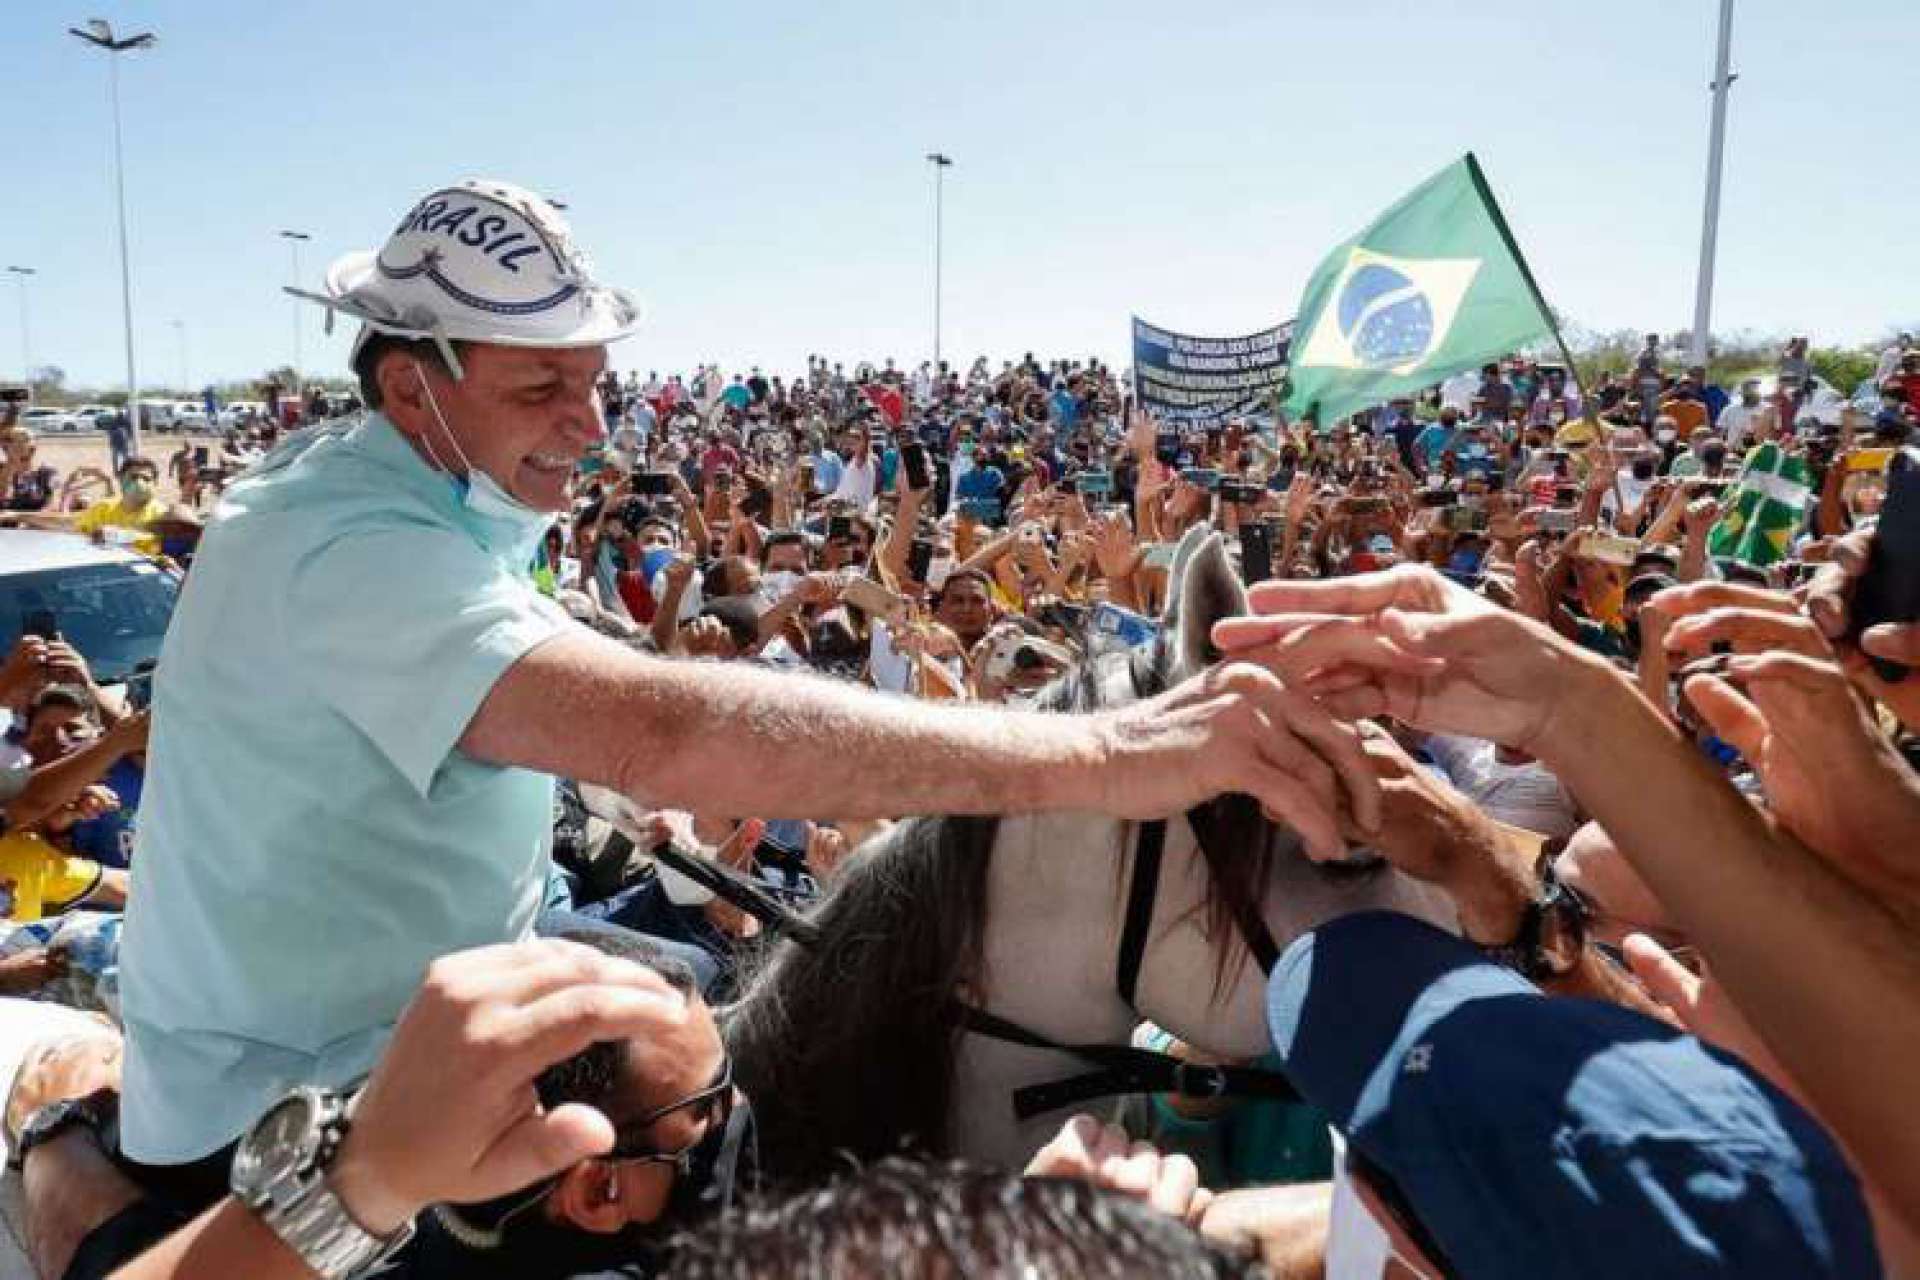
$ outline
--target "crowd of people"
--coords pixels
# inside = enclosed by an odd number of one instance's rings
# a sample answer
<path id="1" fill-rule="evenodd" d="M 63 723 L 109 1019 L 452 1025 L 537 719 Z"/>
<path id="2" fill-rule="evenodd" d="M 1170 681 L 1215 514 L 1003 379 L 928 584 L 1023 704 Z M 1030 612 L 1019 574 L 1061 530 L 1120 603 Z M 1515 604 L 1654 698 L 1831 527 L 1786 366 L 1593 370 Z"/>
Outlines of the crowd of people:
<path id="1" fill-rule="evenodd" d="M 1863 613 L 1862 576 L 1920 571 L 1877 527 L 1920 430 L 1920 349 L 1905 335 L 1880 360 L 1877 406 L 1816 412 L 1803 339 L 1732 389 L 1663 360 L 1657 336 L 1622 378 L 1511 354 L 1350 419 L 1161 421 L 1100 360 L 808 363 L 794 374 L 614 372 L 604 345 L 636 322 L 619 291 L 585 285 L 578 313 L 504 323 L 437 297 L 403 274 L 330 278 L 329 305 L 366 324 L 353 361 L 367 412 L 236 453 L 216 486 L 190 452 L 168 468 L 182 501 L 163 505 L 150 460 L 62 482 L 9 430 L 0 492 L 17 522 L 125 537 L 184 581 L 151 699 L 103 687 L 59 635 L 19 636 L 0 678 L 15 723 L 1 764 L 7 1144 L 21 1162 L 34 1257 L 44 1276 L 640 1275 L 1920 1275 L 1920 1133 L 1906 1117 L 1903 1066 L 1920 1047 L 1919 624 Z M 1458 936 L 1381 912 L 1332 920 L 1284 943 L 1268 995 L 1274 1064 L 1312 1105 L 1167 1095 L 1068 1123 L 1023 1172 L 930 1163 L 912 1152 L 814 1187 L 753 1189 L 752 1116 L 715 1017 L 780 923 L 676 872 L 668 851 L 716 863 L 805 912 L 879 831 L 919 814 L 1089 809 L 1161 818 L 1225 791 L 1251 793 L 1321 861 L 1383 860 L 1454 902 Z M 1202 527 L 1222 536 L 1251 610 L 1216 627 L 1214 673 L 1130 707 L 1076 717 L 1040 709 L 1043 691 L 1095 660 L 1159 644 L 1177 545 Z M 536 229 L 562 280 L 591 281 L 550 207 L 510 187 L 467 183 L 423 199 L 382 254 L 397 262 L 429 246 L 474 296 L 522 287 L 460 232 L 463 208 Z M 1135 1042 L 1205 1065 L 1218 1058 L 1143 1024 Z M 594 798 L 611 789 L 637 806 L 618 821 Z"/>

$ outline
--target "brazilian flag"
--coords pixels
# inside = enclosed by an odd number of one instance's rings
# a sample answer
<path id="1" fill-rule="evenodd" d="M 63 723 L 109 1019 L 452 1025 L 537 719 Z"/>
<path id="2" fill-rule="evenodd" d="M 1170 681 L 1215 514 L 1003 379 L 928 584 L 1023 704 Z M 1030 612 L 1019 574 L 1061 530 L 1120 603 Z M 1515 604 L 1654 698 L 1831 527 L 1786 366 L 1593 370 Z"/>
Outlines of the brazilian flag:
<path id="1" fill-rule="evenodd" d="M 1414 189 L 1323 261 L 1309 281 L 1297 310 L 1287 409 L 1294 417 L 1312 413 L 1322 424 L 1418 391 L 1463 370 L 1476 368 L 1555 332 L 1551 317 L 1475 157 L 1470 153 Z"/>
<path id="2" fill-rule="evenodd" d="M 1735 560 L 1763 568 L 1784 559 L 1813 494 L 1812 474 L 1802 459 L 1787 454 L 1778 444 L 1769 441 L 1750 453 L 1728 508 L 1709 533 L 1707 550 L 1712 558 Z"/>

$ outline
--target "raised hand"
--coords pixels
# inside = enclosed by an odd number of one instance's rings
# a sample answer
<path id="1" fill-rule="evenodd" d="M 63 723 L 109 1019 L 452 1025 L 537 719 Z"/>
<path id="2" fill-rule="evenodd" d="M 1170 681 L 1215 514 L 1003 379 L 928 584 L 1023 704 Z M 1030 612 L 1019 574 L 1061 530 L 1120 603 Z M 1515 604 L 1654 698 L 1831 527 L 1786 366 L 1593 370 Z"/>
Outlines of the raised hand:
<path id="1" fill-rule="evenodd" d="M 354 1123 L 328 1178 L 350 1213 L 369 1231 L 387 1236 L 432 1203 L 475 1203 L 499 1197 L 613 1149 L 614 1125 L 599 1111 L 577 1103 L 543 1111 L 532 1083 L 542 1071 L 595 1042 L 643 1036 L 687 1015 L 684 999 L 653 970 L 573 943 L 550 939 L 456 953 L 433 962 L 356 1104 Z"/>
<path id="2" fill-rule="evenodd" d="M 1710 728 L 1752 763 L 1765 789 L 1774 820 L 1842 873 L 1908 919 L 1920 924 L 1920 866 L 1911 855 L 1913 833 L 1920 830 L 1920 780 L 1864 712 L 1844 674 L 1833 664 L 1787 653 L 1732 658 L 1723 677 L 1700 676 L 1688 681 L 1685 693 Z"/>

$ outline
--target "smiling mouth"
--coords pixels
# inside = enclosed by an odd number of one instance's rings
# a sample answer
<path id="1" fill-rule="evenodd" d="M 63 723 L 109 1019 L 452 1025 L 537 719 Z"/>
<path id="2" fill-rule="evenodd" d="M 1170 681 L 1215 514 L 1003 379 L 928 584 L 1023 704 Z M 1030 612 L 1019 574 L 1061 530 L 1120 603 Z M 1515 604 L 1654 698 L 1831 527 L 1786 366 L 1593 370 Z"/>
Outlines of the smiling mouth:
<path id="1" fill-rule="evenodd" d="M 571 472 L 575 461 L 569 456 L 562 454 L 541 453 L 525 455 L 524 464 L 537 471 L 552 473 Z"/>

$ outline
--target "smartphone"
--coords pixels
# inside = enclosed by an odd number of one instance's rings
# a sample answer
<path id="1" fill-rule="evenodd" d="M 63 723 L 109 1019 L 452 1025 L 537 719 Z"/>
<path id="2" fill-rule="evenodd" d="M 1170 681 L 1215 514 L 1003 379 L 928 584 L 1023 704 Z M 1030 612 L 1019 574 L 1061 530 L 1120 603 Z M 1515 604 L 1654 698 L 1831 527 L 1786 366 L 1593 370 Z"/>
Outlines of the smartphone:
<path id="1" fill-rule="evenodd" d="M 1849 638 L 1857 641 L 1860 632 L 1876 624 L 1912 622 L 1920 618 L 1920 451 L 1909 447 L 1895 450 L 1887 465 L 1886 492 L 1866 568 L 1855 589 L 1849 607 Z M 1872 658 L 1873 669 L 1888 682 L 1904 681 L 1911 668 L 1885 659 Z"/>
<path id="2" fill-rule="evenodd" d="M 197 469 L 206 469 L 209 464 L 209 449 L 203 446 L 195 447 L 193 455 L 194 463 Z"/>
<path id="3" fill-rule="evenodd" d="M 1557 485 L 1554 490 L 1553 505 L 1557 507 L 1572 508 L 1576 506 L 1580 498 L 1580 490 L 1578 486 L 1570 485 Z"/>
<path id="4" fill-rule="evenodd" d="M 1273 576 L 1272 563 L 1272 526 L 1261 521 L 1241 525 L 1239 530 L 1242 576 L 1246 583 L 1253 584 L 1268 580 Z"/>
<path id="5" fill-rule="evenodd" d="M 1639 546 L 1636 540 L 1600 533 L 1591 533 L 1580 542 L 1579 553 L 1587 559 L 1631 569 Z"/>
<path id="6" fill-rule="evenodd" d="M 827 537 L 829 541 L 847 539 L 852 536 L 852 517 L 843 513 L 831 515 L 828 522 Z"/>
<path id="7" fill-rule="evenodd" d="M 1264 495 L 1263 487 L 1255 483 L 1225 480 L 1220 483 L 1218 491 L 1223 502 L 1239 506 L 1254 505 L 1261 501 Z"/>
<path id="8" fill-rule="evenodd" d="M 841 600 L 875 617 L 884 618 L 905 607 L 905 600 L 870 578 L 856 577 L 848 582 L 841 592 Z"/>
<path id="9" fill-rule="evenodd" d="M 1427 488 L 1420 493 L 1420 505 L 1424 508 L 1445 508 L 1458 505 L 1459 495 L 1455 490 L 1444 488 Z"/>
<path id="10" fill-rule="evenodd" d="M 1538 529 L 1543 533 L 1562 535 L 1570 533 L 1575 526 L 1576 513 L 1570 509 L 1560 508 L 1551 508 L 1540 512 L 1537 524 Z"/>
<path id="11" fill-rule="evenodd" d="M 127 678 L 125 684 L 125 694 L 128 707 L 133 711 L 147 710 L 151 705 L 153 675 L 156 664 L 151 660 L 137 665 Z"/>
<path id="12" fill-rule="evenodd" d="M 1003 515 L 1003 505 L 999 499 L 969 498 L 961 501 L 959 505 L 960 513 L 980 523 L 987 524 L 997 523 Z"/>
<path id="13" fill-rule="evenodd" d="M 29 612 L 23 620 L 22 635 L 35 637 L 50 641 L 60 639 L 60 634 L 56 615 L 52 610 L 42 609 Z"/>
<path id="14" fill-rule="evenodd" d="M 935 550 L 935 543 L 929 539 L 917 538 L 911 542 L 906 564 L 909 578 L 916 583 L 926 584 Z"/>
<path id="15" fill-rule="evenodd" d="M 673 492 L 672 474 L 664 471 L 646 471 L 633 477 L 633 493 L 645 496 L 662 496 Z"/>
<path id="16" fill-rule="evenodd" d="M 916 490 L 926 490 L 932 487 L 933 478 L 926 446 L 923 442 L 910 441 L 900 446 L 900 459 L 909 485 Z"/>
<path id="17" fill-rule="evenodd" d="M 1188 467 L 1181 472 L 1181 478 L 1186 482 L 1209 492 L 1217 490 L 1221 482 L 1221 474 L 1217 469 L 1209 468 Z"/>
<path id="18" fill-rule="evenodd" d="M 1180 438 L 1177 432 L 1169 431 L 1161 431 L 1156 434 L 1155 447 L 1155 457 L 1163 465 L 1172 467 L 1176 464 L 1181 451 Z"/>
<path id="19" fill-rule="evenodd" d="M 1075 486 L 1081 495 L 1091 497 L 1105 497 L 1113 492 L 1113 480 L 1111 472 L 1106 470 L 1083 470 L 1074 477 Z"/>

